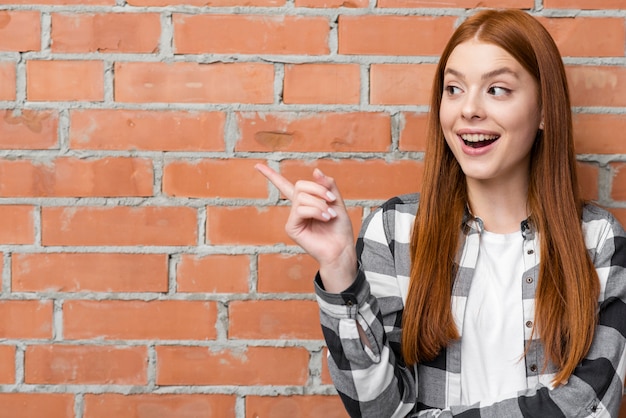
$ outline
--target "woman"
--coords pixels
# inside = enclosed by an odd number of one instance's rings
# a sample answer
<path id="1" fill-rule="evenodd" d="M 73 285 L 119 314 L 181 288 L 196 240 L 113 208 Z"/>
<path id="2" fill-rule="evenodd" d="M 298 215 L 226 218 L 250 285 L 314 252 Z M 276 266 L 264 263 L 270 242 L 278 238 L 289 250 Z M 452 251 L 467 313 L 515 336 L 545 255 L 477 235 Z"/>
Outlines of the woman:
<path id="1" fill-rule="evenodd" d="M 584 202 L 578 194 L 569 97 L 561 57 L 548 33 L 532 16 L 517 10 L 483 11 L 466 20 L 454 33 L 440 58 L 433 86 L 422 194 L 394 197 L 366 218 L 355 251 L 349 219 L 334 181 L 316 169 L 313 180 L 291 183 L 263 164 L 257 168 L 293 202 L 286 228 L 289 235 L 321 264 L 315 281 L 324 335 L 330 352 L 329 366 L 333 380 L 351 417 L 460 416 L 503 417 L 565 417 L 606 416 L 617 417 L 623 391 L 626 362 L 626 234 L 610 213 Z"/>

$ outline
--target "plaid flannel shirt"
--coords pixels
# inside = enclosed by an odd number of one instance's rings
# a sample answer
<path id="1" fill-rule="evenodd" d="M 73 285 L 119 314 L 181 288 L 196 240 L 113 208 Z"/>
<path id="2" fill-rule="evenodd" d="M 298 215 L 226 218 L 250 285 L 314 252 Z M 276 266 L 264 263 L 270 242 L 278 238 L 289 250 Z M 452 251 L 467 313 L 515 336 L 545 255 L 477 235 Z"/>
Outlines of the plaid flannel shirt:
<path id="1" fill-rule="evenodd" d="M 322 328 L 329 351 L 328 363 L 333 381 L 350 416 L 378 418 L 431 416 L 436 417 L 617 417 L 623 393 L 626 362 L 626 234 L 620 225 L 607 211 L 589 204 L 583 210 L 582 227 L 587 250 L 597 270 L 601 285 L 599 304 L 599 321 L 591 348 L 565 385 L 554 388 L 551 384 L 555 369 L 551 364 L 544 370 L 544 349 L 536 332 L 531 336 L 534 313 L 534 300 L 539 270 L 539 237 L 529 222 L 522 223 L 525 271 L 521 278 L 525 339 L 529 346 L 525 358 L 527 389 L 487 404 L 461 405 L 461 339 L 452 343 L 432 361 L 408 368 L 402 361 L 400 348 L 402 315 L 408 289 L 410 266 L 409 242 L 419 197 L 415 194 L 392 199 L 376 210 L 365 220 L 357 244 L 360 271 L 352 286 L 340 294 L 332 294 L 324 291 L 319 275 L 315 281 Z M 482 222 L 467 215 L 461 232 L 464 242 L 458 255 L 458 272 L 451 295 L 453 315 L 459 332 L 463 331 L 464 309 L 477 259 Z M 371 347 L 362 344 L 356 324 L 357 320 L 367 336 Z"/>

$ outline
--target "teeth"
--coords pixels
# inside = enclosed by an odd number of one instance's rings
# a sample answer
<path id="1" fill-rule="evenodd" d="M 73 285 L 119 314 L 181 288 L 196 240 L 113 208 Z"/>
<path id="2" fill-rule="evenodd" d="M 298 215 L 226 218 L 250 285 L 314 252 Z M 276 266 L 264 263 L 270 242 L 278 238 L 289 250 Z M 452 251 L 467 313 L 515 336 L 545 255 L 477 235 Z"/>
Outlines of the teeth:
<path id="1" fill-rule="evenodd" d="M 469 142 L 477 142 L 493 140 L 498 138 L 498 135 L 494 135 L 474 134 L 462 134 L 464 135 L 460 135 L 463 140 Z"/>

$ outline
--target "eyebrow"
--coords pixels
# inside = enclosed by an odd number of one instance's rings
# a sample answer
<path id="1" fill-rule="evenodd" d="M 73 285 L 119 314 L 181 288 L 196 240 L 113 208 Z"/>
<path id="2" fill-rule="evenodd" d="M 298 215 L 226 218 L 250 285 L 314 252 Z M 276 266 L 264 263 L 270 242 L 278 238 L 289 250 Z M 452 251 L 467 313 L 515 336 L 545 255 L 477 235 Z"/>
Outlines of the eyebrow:
<path id="1" fill-rule="evenodd" d="M 519 78 L 519 74 L 511 69 L 507 67 L 503 67 L 498 69 L 497 69 L 484 74 L 481 77 L 482 80 L 484 80 L 498 76 L 504 74 L 509 74 L 515 77 L 515 78 Z M 465 79 L 465 75 L 458 71 L 451 68 L 447 68 L 444 73 L 444 76 L 448 74 L 464 79 Z"/>

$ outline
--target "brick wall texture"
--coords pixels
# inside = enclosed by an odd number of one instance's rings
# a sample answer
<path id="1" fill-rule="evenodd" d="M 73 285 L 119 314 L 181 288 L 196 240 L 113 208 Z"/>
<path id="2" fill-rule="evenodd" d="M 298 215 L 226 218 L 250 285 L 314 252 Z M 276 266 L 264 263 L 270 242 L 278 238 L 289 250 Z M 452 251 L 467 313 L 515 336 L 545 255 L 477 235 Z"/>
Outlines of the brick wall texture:
<path id="1" fill-rule="evenodd" d="M 289 205 L 253 167 L 264 161 L 292 180 L 309 176 L 315 166 L 337 179 L 356 228 L 371 209 L 392 195 L 419 190 L 423 162 L 425 118 L 430 85 L 437 57 L 454 28 L 477 7 L 516 7 L 537 16 L 552 33 L 564 57 L 572 94 L 580 177 L 585 196 L 609 208 L 626 225 L 626 0 L 611 0 L 67 0 L 0 0 L 0 418 L 283 418 L 347 418 L 329 378 L 312 282 L 317 266 L 286 237 L 283 228 Z"/>

